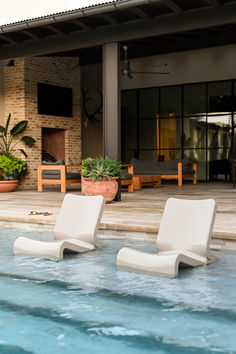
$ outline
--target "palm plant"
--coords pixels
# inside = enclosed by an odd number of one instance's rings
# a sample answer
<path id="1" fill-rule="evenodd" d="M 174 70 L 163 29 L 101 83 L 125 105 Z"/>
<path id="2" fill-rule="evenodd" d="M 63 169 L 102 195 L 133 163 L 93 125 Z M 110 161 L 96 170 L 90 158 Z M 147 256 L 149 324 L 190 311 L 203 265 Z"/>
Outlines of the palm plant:
<path id="1" fill-rule="evenodd" d="M 9 126 L 11 118 L 11 113 L 9 113 L 6 123 L 5 127 L 0 125 L 0 154 L 4 155 L 8 157 L 12 158 L 17 145 L 21 142 L 28 146 L 33 146 L 35 142 L 35 139 L 29 136 L 24 136 L 20 138 L 19 135 L 23 133 L 26 129 L 29 121 L 23 120 L 18 123 L 10 130 L 9 131 Z M 28 156 L 24 150 L 24 149 L 17 149 L 26 157 Z"/>

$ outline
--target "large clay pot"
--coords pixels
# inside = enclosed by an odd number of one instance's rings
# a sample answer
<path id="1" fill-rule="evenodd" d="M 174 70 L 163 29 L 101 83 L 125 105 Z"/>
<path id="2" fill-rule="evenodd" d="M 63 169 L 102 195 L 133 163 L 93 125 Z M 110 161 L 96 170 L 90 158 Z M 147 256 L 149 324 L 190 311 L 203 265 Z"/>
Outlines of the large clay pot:
<path id="1" fill-rule="evenodd" d="M 1 181 L 0 182 L 0 193 L 3 192 L 12 192 L 17 189 L 18 184 L 18 180 L 8 180 L 4 181 L 5 180 Z"/>
<path id="2" fill-rule="evenodd" d="M 102 179 L 97 181 L 92 181 L 91 179 L 85 178 L 83 176 L 83 192 L 86 196 L 90 196 L 101 195 L 105 198 L 106 202 L 107 203 L 111 203 L 115 196 L 116 196 L 118 189 L 118 185 L 117 181 L 118 177 L 113 177 L 109 180 L 104 178 L 104 182 Z"/>

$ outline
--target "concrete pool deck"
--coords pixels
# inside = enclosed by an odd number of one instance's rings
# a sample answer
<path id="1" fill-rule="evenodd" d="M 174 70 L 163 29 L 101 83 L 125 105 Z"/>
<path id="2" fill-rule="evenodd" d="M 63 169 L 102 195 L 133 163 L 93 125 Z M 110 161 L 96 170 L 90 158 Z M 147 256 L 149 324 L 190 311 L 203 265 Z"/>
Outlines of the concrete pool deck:
<path id="1" fill-rule="evenodd" d="M 200 183 L 195 186 L 190 183 L 186 182 L 182 188 L 173 183 L 163 183 L 162 187 L 158 188 L 144 188 L 140 191 L 136 191 L 133 193 L 122 192 L 122 201 L 106 205 L 100 226 L 100 234 L 104 237 L 130 237 L 142 240 L 155 239 L 160 223 L 165 203 L 169 197 L 174 197 L 188 199 L 201 199 L 212 198 L 216 200 L 217 206 L 217 213 L 213 235 L 213 242 L 216 247 L 223 247 L 236 250 L 236 189 L 233 189 L 231 183 L 216 182 L 208 183 Z M 12 193 L 1 193 L 0 198 L 0 225 L 8 227 L 12 227 L 24 229 L 36 229 L 48 231 L 53 229 L 60 206 L 64 196 L 58 189 L 48 188 L 42 194 L 35 191 L 16 191 Z M 50 211 L 54 214 L 50 216 L 36 215 L 29 215 L 29 212 L 34 210 L 45 211 Z M 80 190 L 74 186 L 68 189 L 68 193 L 80 194 Z"/>

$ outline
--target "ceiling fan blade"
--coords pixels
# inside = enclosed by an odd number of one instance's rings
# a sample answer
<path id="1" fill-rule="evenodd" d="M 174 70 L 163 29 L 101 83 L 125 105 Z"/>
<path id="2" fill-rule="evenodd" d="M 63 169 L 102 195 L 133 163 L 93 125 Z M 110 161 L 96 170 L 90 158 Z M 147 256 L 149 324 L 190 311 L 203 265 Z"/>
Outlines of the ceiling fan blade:
<path id="1" fill-rule="evenodd" d="M 168 72 L 153 72 L 149 71 L 151 72 L 142 71 L 144 72 L 140 71 L 133 71 L 130 73 L 135 74 L 156 74 L 161 75 L 159 74 L 164 74 L 165 75 L 170 73 Z"/>
<path id="2" fill-rule="evenodd" d="M 124 58 L 122 62 L 122 67 L 123 65 L 121 72 L 123 76 L 125 76 L 130 79 L 134 79 L 133 78 L 132 74 L 149 74 L 153 75 L 154 74 L 163 75 L 167 75 L 170 73 L 168 72 L 162 72 L 144 71 L 131 71 L 129 59 L 128 61 L 128 46 L 126 45 L 125 45 L 122 47 L 124 52 Z M 165 63 L 161 63 L 163 64 L 155 65 L 160 67 L 163 66 L 167 66 L 167 64 Z"/>

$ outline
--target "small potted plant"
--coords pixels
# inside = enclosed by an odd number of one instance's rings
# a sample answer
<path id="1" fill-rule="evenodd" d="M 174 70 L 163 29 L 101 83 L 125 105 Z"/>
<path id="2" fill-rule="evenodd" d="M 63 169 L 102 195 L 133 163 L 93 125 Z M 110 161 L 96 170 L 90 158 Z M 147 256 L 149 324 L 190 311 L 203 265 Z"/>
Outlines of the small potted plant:
<path id="1" fill-rule="evenodd" d="M 81 172 L 83 180 L 82 185 L 82 192 L 86 195 L 103 195 L 106 200 L 106 203 L 110 203 L 114 198 L 118 190 L 118 186 L 117 179 L 123 177 L 123 173 L 122 168 L 120 163 L 115 160 L 111 159 L 107 157 L 104 158 L 100 157 L 94 158 L 87 158 L 82 161 L 81 168 Z"/>
<path id="2" fill-rule="evenodd" d="M 21 177 L 25 176 L 25 175 L 27 171 L 27 163 L 21 159 L 16 157 L 11 157 L 11 158 L 4 155 L 0 155 L 0 165 L 1 169 L 0 184 L 0 192 L 9 192 L 13 191 L 17 188 L 19 180 Z"/>
<path id="3" fill-rule="evenodd" d="M 16 189 L 20 178 L 24 177 L 27 172 L 27 163 L 21 159 L 13 155 L 16 150 L 16 146 L 21 142 L 30 147 L 34 145 L 35 139 L 29 136 L 20 136 L 26 130 L 28 123 L 28 121 L 23 120 L 19 122 L 14 126 L 13 126 L 10 131 L 9 127 L 11 118 L 11 114 L 9 114 L 6 123 L 5 127 L 0 125 L 0 192 L 7 192 L 12 191 Z M 26 152 L 22 149 L 18 149 L 26 158 L 27 156 Z"/>

